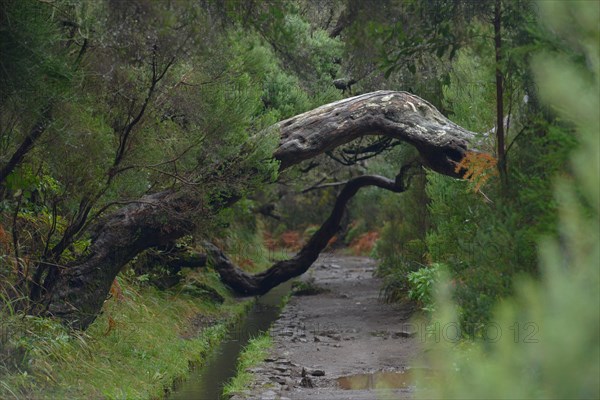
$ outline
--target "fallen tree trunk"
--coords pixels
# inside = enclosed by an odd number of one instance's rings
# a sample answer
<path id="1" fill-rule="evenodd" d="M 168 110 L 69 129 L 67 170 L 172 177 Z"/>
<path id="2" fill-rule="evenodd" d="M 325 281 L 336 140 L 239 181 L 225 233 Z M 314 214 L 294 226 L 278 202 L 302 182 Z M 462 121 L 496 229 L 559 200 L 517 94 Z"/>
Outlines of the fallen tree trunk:
<path id="1" fill-rule="evenodd" d="M 37 309 L 38 313 L 56 316 L 74 328 L 85 329 L 97 316 L 116 276 L 123 266 L 143 250 L 168 243 L 194 231 L 198 213 L 206 212 L 198 193 L 185 187 L 179 190 L 169 190 L 144 197 L 103 218 L 92 230 L 92 242 L 85 256 L 63 268 L 52 265 L 44 283 L 43 300 Z M 441 174 L 458 177 L 455 169 L 467 150 L 474 134 L 449 121 L 430 104 L 416 96 L 403 92 L 380 91 L 350 98 L 323 106 L 276 124 L 273 128 L 279 130 L 281 139 L 273 154 L 274 158 L 280 161 L 280 171 L 365 135 L 384 135 L 408 142 L 417 148 L 425 165 Z M 335 207 L 330 217 L 304 248 L 291 260 L 283 261 L 264 273 L 254 277 L 245 276 L 222 263 L 220 270 L 222 278 L 238 291 L 249 294 L 263 293 L 279 283 L 303 272 L 312 264 L 337 228 L 344 206 Z M 345 204 L 360 187 L 371 185 L 397 190 L 395 182 L 382 177 L 366 176 L 348 183 L 337 201 Z"/>

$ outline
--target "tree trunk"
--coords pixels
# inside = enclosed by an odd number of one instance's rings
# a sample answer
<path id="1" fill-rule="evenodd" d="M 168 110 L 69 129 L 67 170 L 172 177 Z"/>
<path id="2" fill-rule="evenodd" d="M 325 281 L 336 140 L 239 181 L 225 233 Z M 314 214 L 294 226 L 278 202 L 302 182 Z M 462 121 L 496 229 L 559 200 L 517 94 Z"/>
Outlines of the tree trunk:
<path id="1" fill-rule="evenodd" d="M 123 266 L 145 249 L 168 244 L 174 240 L 192 232 L 195 227 L 191 216 L 198 206 L 191 196 L 168 192 L 163 192 L 152 195 L 145 196 L 135 203 L 129 204 L 106 218 L 93 228 L 92 243 L 84 258 L 69 265 L 57 275 L 51 277 L 44 284 L 46 299 L 44 313 L 60 318 L 68 325 L 77 329 L 84 329 L 93 322 L 100 310 L 108 294 L 113 281 Z"/>
<path id="2" fill-rule="evenodd" d="M 326 105 L 276 124 L 273 128 L 279 130 L 281 139 L 273 157 L 280 161 L 280 171 L 365 135 L 383 135 L 403 140 L 417 147 L 425 165 L 442 174 L 459 177 L 455 167 L 465 153 L 474 134 L 451 122 L 430 104 L 416 96 L 403 92 L 380 91 L 354 97 Z M 83 258 L 72 263 L 46 282 L 42 314 L 56 316 L 74 328 L 85 329 L 97 316 L 116 276 L 123 266 L 143 250 L 168 243 L 195 230 L 195 217 L 202 209 L 200 195 L 186 187 L 178 191 L 170 190 L 147 196 L 107 216 L 92 229 L 91 246 Z M 343 190 L 330 217 L 297 255 L 293 259 L 281 262 L 267 271 L 256 276 L 244 275 L 239 270 L 230 268 L 216 250 L 212 251 L 223 279 L 235 289 L 248 294 L 264 293 L 278 284 L 307 270 L 336 231 L 346 203 L 361 186 L 372 185 L 398 191 L 397 183 L 383 177 L 365 176 L 350 181 Z"/>
<path id="3" fill-rule="evenodd" d="M 496 66 L 495 72 L 496 88 L 496 141 L 498 165 L 498 169 L 502 185 L 506 188 L 507 182 L 507 170 L 505 144 L 504 109 L 504 78 L 502 70 L 502 61 L 503 63 L 502 50 L 501 21 L 501 0 L 496 0 L 494 10 L 494 42 Z"/>
<path id="4" fill-rule="evenodd" d="M 455 172 L 455 166 L 463 157 L 470 143 L 475 138 L 475 134 L 455 124 L 442 115 L 434 106 L 417 96 L 405 92 L 379 91 L 353 97 L 325 105 L 276 124 L 281 134 L 281 141 L 273 156 L 281 162 L 280 170 L 284 169 L 366 135 L 380 135 L 399 139 L 415 146 L 419 152 L 426 166 L 439 173 L 455 177 L 461 177 L 460 173 Z"/>

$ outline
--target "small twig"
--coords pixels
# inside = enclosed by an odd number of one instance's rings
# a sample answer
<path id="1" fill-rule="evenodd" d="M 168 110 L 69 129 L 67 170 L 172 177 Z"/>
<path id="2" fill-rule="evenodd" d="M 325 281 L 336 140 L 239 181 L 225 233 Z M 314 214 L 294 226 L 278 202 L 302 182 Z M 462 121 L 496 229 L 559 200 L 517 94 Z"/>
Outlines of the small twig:
<path id="1" fill-rule="evenodd" d="M 521 135 L 523 133 L 526 131 L 526 126 L 524 126 L 517 134 L 511 142 L 507 148 L 505 152 L 505 155 L 507 155 L 509 151 L 512 147 L 513 145 Z"/>
<path id="2" fill-rule="evenodd" d="M 18 202 L 13 216 L 12 225 L 12 236 L 13 242 L 14 254 L 19 282 L 25 279 L 20 261 L 19 250 L 19 242 L 18 225 L 17 227 L 18 221 L 18 215 L 22 201 L 23 196 L 22 191 L 18 198 Z"/>
<path id="3" fill-rule="evenodd" d="M 312 186 L 301 191 L 302 194 L 315 190 L 320 189 L 345 185 L 348 181 L 347 179 L 346 181 L 334 182 L 327 183 L 321 184 L 319 183 Z M 325 180 L 325 178 L 322 179 Z"/>
<path id="4" fill-rule="evenodd" d="M 491 204 L 495 204 L 494 203 L 482 190 L 478 190 L 478 194 L 479 193 L 483 196 L 486 201 L 487 202 Z"/>
<path id="5" fill-rule="evenodd" d="M 44 251 L 43 253 L 44 257 L 48 254 L 50 242 L 51 239 L 56 230 L 57 222 L 57 203 L 56 198 L 53 202 L 52 207 L 52 223 L 47 235 L 46 240 Z"/>
<path id="6" fill-rule="evenodd" d="M 317 163 L 319 162 L 311 161 L 308 166 L 307 166 L 304 168 L 300 168 L 300 171 L 303 173 L 307 173 L 311 170 L 319 166 L 321 164 Z"/>

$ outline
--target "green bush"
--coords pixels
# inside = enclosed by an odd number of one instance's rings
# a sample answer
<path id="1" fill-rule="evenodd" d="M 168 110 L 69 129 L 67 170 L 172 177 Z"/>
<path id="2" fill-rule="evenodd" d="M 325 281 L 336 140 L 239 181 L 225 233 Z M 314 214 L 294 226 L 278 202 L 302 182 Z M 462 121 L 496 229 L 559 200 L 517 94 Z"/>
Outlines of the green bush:
<path id="1" fill-rule="evenodd" d="M 439 279 L 440 269 L 445 267 L 440 264 L 433 264 L 429 266 L 410 273 L 408 275 L 409 290 L 408 295 L 409 298 L 419 303 L 424 311 L 429 312 L 435 311 L 434 304 L 434 289 Z"/>
<path id="2" fill-rule="evenodd" d="M 430 201 L 425 191 L 426 180 L 424 174 L 413 177 L 412 184 L 408 191 L 400 194 L 390 193 L 381 196 L 379 201 L 380 209 L 378 219 L 383 220 L 383 226 L 380 230 L 380 237 L 375 246 L 373 253 L 380 261 L 377 272 L 379 276 L 384 277 L 384 284 L 382 290 L 382 296 L 385 301 L 396 301 L 406 298 L 408 287 L 407 277 L 409 273 L 417 270 L 427 264 L 426 232 L 429 228 L 429 217 L 426 205 Z M 396 155 L 401 158 L 410 157 L 411 153 L 406 154 L 400 150 Z"/>
<path id="3" fill-rule="evenodd" d="M 433 227 L 428 233 L 426 241 L 430 261 L 444 263 L 455 285 L 454 298 L 458 302 L 461 325 L 471 327 L 484 326 L 489 319 L 495 302 L 513 293 L 513 279 L 522 274 L 538 276 L 536 244 L 541 235 L 556 233 L 556 204 L 552 195 L 552 180 L 558 174 L 563 172 L 570 152 L 575 142 L 569 127 L 556 121 L 550 116 L 541 112 L 539 107 L 529 106 L 513 101 L 510 131 L 507 137 L 510 149 L 508 153 L 508 185 L 502 185 L 497 177 L 489 180 L 476 192 L 472 183 L 429 172 L 426 190 L 430 199 L 429 214 Z M 444 89 L 446 107 L 452 111 L 452 120 L 479 133 L 493 126 L 493 108 L 495 87 L 484 82 L 493 82 L 493 57 L 489 56 L 492 43 L 488 41 L 477 47 L 487 50 L 476 54 L 469 48 L 460 51 L 452 66 L 449 83 Z M 523 87 L 529 78 L 526 73 L 518 72 L 510 76 Z M 494 142 L 489 136 L 480 147 L 493 149 Z M 514 89 L 513 96 L 518 97 L 522 89 Z"/>

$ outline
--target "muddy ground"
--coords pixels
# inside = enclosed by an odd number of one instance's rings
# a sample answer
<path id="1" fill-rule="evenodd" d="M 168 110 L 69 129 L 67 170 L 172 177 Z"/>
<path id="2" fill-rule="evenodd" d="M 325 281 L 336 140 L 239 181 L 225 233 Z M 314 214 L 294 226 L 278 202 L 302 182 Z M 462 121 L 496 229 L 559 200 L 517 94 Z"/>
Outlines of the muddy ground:
<path id="1" fill-rule="evenodd" d="M 293 296 L 272 328 L 271 333 L 274 343 L 270 356 L 260 365 L 251 369 L 256 378 L 246 391 L 237 395 L 233 399 L 329 400 L 398 399 L 410 398 L 415 387 L 407 379 L 412 368 L 416 366 L 421 341 L 417 326 L 409 322 L 415 307 L 411 305 L 391 305 L 383 303 L 378 299 L 382 281 L 373 276 L 377 263 L 368 257 L 355 257 L 324 254 L 301 280 L 314 280 L 315 284 L 326 291 L 313 295 Z M 390 382 L 394 389 L 376 390 L 371 386 L 377 386 L 384 381 Z M 373 374 L 377 374 L 345 379 L 358 374 Z"/>

